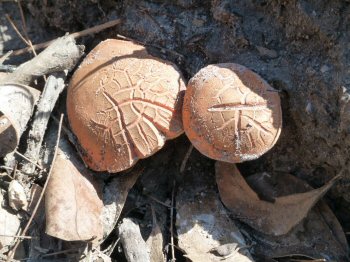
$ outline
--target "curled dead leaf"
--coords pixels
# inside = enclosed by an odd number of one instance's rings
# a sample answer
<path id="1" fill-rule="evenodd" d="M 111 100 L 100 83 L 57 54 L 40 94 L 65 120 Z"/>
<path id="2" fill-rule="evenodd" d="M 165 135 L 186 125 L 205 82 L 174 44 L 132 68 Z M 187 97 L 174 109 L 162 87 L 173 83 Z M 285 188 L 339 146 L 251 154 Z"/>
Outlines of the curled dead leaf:
<path id="1" fill-rule="evenodd" d="M 66 140 L 61 139 L 56 160 L 54 166 L 51 178 L 48 183 L 47 189 L 45 193 L 46 229 L 47 234 L 61 239 L 70 241 L 83 240 L 100 240 L 103 235 L 103 228 L 101 218 L 103 204 L 102 205 L 100 184 L 94 179 L 91 173 L 76 156 L 75 152 Z"/>
<path id="2" fill-rule="evenodd" d="M 303 258 L 325 261 L 350 261 L 348 255 L 349 249 L 346 237 L 341 226 L 336 217 L 324 201 L 320 200 L 310 211 L 305 219 L 291 230 L 288 234 L 280 236 L 267 235 L 257 231 L 242 224 L 247 235 L 253 243 L 256 243 L 253 248 L 255 254 L 259 257 L 263 257 L 265 261 L 269 261 L 273 258 L 284 258 L 289 261 L 295 259 L 299 261 Z M 271 198 L 298 193 L 301 193 L 313 190 L 308 184 L 294 176 L 285 173 L 271 174 L 264 173 L 254 175 L 247 177 L 247 181 L 252 188 L 259 194 L 263 194 L 264 197 Z"/>
<path id="3" fill-rule="evenodd" d="M 221 199 L 225 206 L 239 219 L 258 231 L 275 236 L 286 234 L 301 221 L 305 218 L 310 210 L 317 202 L 334 184 L 337 178 L 333 179 L 321 188 L 315 189 L 308 192 L 300 193 L 277 197 L 271 203 L 260 199 L 257 193 L 253 191 L 241 175 L 235 164 L 216 161 L 216 179 L 220 194 Z"/>

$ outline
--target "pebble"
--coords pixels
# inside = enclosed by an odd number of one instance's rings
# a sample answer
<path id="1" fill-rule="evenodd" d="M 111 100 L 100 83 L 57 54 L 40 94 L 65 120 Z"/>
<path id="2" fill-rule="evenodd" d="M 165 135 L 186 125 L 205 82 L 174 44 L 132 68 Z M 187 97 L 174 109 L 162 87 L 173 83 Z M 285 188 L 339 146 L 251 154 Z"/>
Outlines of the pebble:
<path id="1" fill-rule="evenodd" d="M 28 203 L 24 188 L 23 187 L 18 181 L 14 180 L 12 180 L 9 186 L 8 191 L 8 198 L 10 207 L 14 209 L 15 210 L 26 210 L 28 206 Z"/>

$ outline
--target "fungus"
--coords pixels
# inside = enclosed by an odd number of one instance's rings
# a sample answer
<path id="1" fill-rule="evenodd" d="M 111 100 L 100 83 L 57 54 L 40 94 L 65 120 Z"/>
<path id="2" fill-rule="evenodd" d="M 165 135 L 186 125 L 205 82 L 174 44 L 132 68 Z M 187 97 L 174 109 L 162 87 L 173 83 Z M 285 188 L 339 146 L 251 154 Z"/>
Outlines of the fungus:
<path id="1" fill-rule="evenodd" d="M 110 39 L 100 43 L 89 53 L 73 76 L 68 89 L 67 100 L 67 111 L 70 124 L 81 146 L 81 154 L 86 164 L 95 171 L 101 171 L 118 172 L 130 168 L 140 159 L 150 156 L 162 148 L 166 140 L 174 138 L 183 133 L 181 111 L 185 86 L 182 76 L 176 66 L 171 63 L 150 55 L 143 46 L 127 41 Z"/>
<path id="2" fill-rule="evenodd" d="M 276 143 L 281 131 L 282 117 L 279 94 L 270 85 L 257 74 L 243 66 L 231 63 L 210 65 L 202 69 L 189 81 L 184 99 L 183 112 L 183 121 L 185 133 L 196 148 L 203 154 L 213 159 L 227 162 L 236 163 L 256 159 L 270 149 Z"/>

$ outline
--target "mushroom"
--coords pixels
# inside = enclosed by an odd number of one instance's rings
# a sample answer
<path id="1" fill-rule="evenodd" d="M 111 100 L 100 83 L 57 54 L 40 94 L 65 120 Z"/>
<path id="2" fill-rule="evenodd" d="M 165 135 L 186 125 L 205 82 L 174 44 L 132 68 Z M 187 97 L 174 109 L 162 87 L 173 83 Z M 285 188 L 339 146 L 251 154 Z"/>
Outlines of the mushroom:
<path id="1" fill-rule="evenodd" d="M 87 56 L 74 74 L 68 87 L 67 102 L 67 113 L 71 127 L 81 146 L 81 154 L 86 164 L 95 171 L 119 172 L 131 167 L 139 160 L 152 155 L 162 148 L 167 139 L 172 139 L 183 133 L 183 129 L 181 111 L 185 86 L 183 78 L 177 67 L 171 63 L 150 55 L 143 46 L 127 41 L 108 39 L 96 46 Z"/>
<path id="2" fill-rule="evenodd" d="M 186 134 L 194 146 L 203 154 L 213 159 L 226 162 L 237 163 L 257 158 L 272 148 L 280 135 L 282 123 L 282 117 L 279 94 L 269 84 L 258 75 L 244 66 L 232 63 L 224 63 L 222 64 L 210 65 L 202 69 L 189 81 L 184 99 L 183 112 L 183 123 Z"/>

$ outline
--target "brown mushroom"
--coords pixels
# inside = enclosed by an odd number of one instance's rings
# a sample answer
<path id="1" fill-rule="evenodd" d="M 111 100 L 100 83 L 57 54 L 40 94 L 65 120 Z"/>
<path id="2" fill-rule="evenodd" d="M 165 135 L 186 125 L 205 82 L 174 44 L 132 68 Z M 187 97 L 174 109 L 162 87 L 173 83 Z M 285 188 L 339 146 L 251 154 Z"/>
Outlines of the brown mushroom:
<path id="1" fill-rule="evenodd" d="M 118 172 L 131 167 L 140 159 L 148 157 L 162 148 L 166 140 L 174 138 L 183 133 L 181 111 L 185 85 L 181 74 L 174 64 L 149 55 L 143 46 L 126 41 L 110 39 L 100 43 L 90 52 L 73 76 L 68 89 L 67 100 L 67 111 L 70 124 L 73 131 L 77 137 L 82 148 L 81 153 L 86 164 L 93 170 L 100 171 Z"/>
<path id="2" fill-rule="evenodd" d="M 210 65 L 200 70 L 189 82 L 184 99 L 183 114 L 183 121 L 185 132 L 192 143 L 202 154 L 217 160 L 236 163 L 257 158 L 269 150 L 276 143 L 281 131 L 282 117 L 279 94 L 270 85 L 257 74 L 243 66 L 231 63 Z"/>

